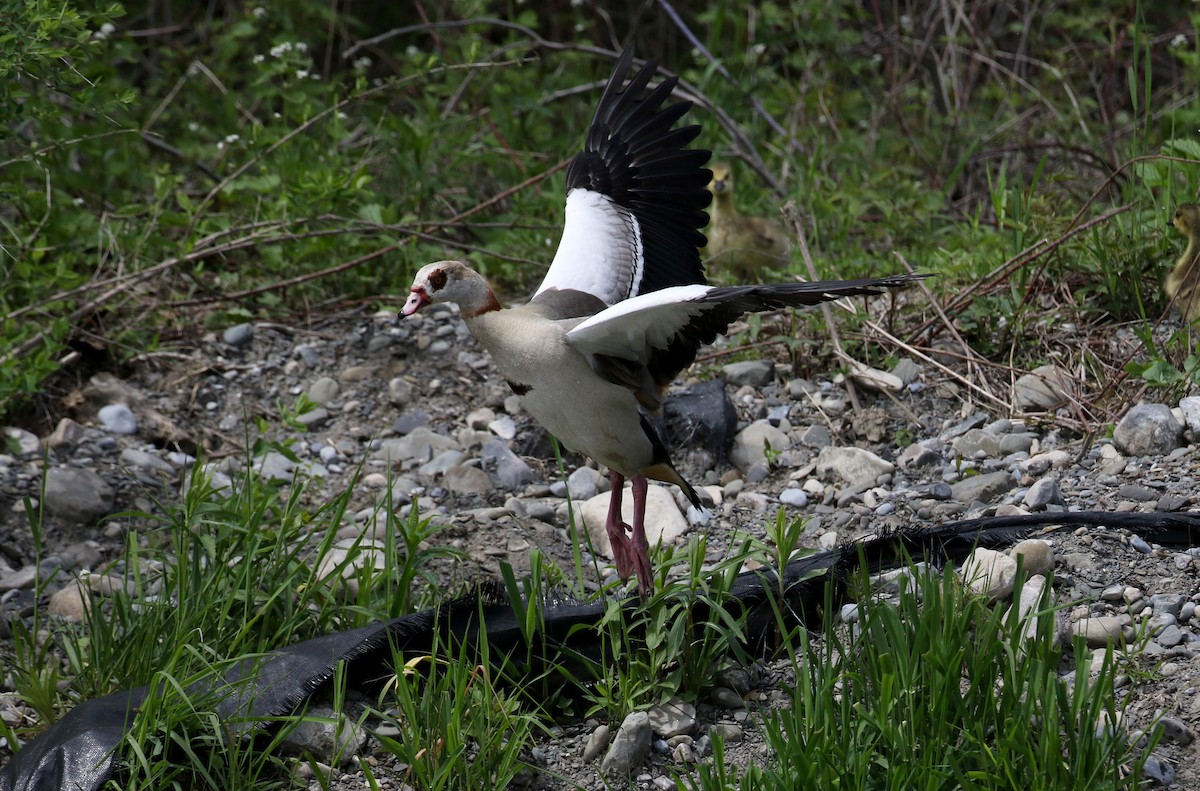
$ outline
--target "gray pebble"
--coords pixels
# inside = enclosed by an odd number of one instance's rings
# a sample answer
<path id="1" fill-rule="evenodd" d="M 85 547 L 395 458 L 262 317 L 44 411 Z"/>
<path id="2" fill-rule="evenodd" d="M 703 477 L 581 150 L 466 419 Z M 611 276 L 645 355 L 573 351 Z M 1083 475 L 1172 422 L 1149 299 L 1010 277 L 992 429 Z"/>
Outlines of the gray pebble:
<path id="1" fill-rule="evenodd" d="M 590 734 L 586 742 L 583 754 L 583 762 L 589 763 L 599 756 L 605 749 L 608 746 L 610 734 L 610 727 L 606 724 L 601 724 Z"/>
<path id="2" fill-rule="evenodd" d="M 306 394 L 309 400 L 318 405 L 323 405 L 335 399 L 340 391 L 340 386 L 338 382 L 331 377 L 325 376 L 319 378 L 311 383 Z"/>
<path id="3" fill-rule="evenodd" d="M 789 488 L 784 490 L 779 494 L 779 499 L 782 504 L 797 507 L 805 507 L 808 503 L 808 496 L 801 488 Z"/>
<path id="4" fill-rule="evenodd" d="M 747 483 L 759 483 L 766 479 L 770 473 L 769 465 L 764 461 L 759 460 L 752 463 L 746 472 L 745 479 Z"/>
<path id="5" fill-rule="evenodd" d="M 388 382 L 388 400 L 394 406 L 406 406 L 412 399 L 413 385 L 404 379 L 399 377 L 395 377 Z"/>
<path id="6" fill-rule="evenodd" d="M 1183 721 L 1175 717 L 1165 716 L 1158 721 L 1158 727 L 1162 728 L 1162 738 L 1167 741 L 1173 742 L 1185 746 L 1191 744 L 1195 738 L 1194 734 Z"/>
<path id="7" fill-rule="evenodd" d="M 1110 643 L 1131 642 L 1135 636 L 1132 628 L 1123 625 L 1121 619 L 1115 616 L 1099 616 L 1082 619 L 1071 626 L 1073 633 L 1084 637 L 1089 647 L 1095 648 L 1102 647 Z"/>
<path id="8" fill-rule="evenodd" d="M 508 416 L 502 416 L 488 424 L 487 428 L 493 433 L 502 439 L 507 440 L 511 440 L 516 437 L 517 430 L 516 425 L 512 418 Z"/>
<path id="9" fill-rule="evenodd" d="M 6 427 L 3 431 L 4 438 L 7 439 L 10 447 L 15 444 L 15 451 L 23 456 L 30 456 L 38 453 L 41 448 L 41 444 L 37 436 L 31 432 L 17 427 Z M 65 417 L 60 422 L 52 440 L 48 440 L 48 444 L 52 447 L 78 442 L 82 437 L 82 427 Z M 0 452 L 6 452 L 5 443 L 0 440 Z M 67 434 L 73 435 L 74 440 L 68 440 Z M 70 429 L 73 424 L 76 428 Z"/>
<path id="10" fill-rule="evenodd" d="M 318 367 L 321 363 L 321 357 L 315 347 L 310 344 L 302 344 L 295 347 L 294 352 L 308 367 L 313 368 Z"/>
<path id="11" fill-rule="evenodd" d="M 832 435 L 827 427 L 823 425 L 813 425 L 804 430 L 800 436 L 800 441 L 801 445 L 811 448 L 823 448 L 832 445 Z"/>
<path id="12" fill-rule="evenodd" d="M 177 467 L 191 467 L 196 461 L 196 457 L 189 454 L 178 451 L 171 451 L 166 454 L 166 458 L 169 463 Z"/>
<path id="13" fill-rule="evenodd" d="M 927 495 L 931 500 L 944 501 L 950 500 L 953 496 L 953 490 L 950 484 L 943 482 L 937 482 L 930 485 L 927 491 Z"/>
<path id="14" fill-rule="evenodd" d="M 1120 583 L 1107 586 L 1101 593 L 1099 598 L 1103 601 L 1114 602 L 1121 601 L 1124 595 L 1125 585 Z"/>
<path id="15" fill-rule="evenodd" d="M 600 472 L 588 467 L 580 467 L 569 475 L 566 482 L 566 487 L 570 494 L 571 499 L 577 501 L 585 501 L 599 494 L 600 478 Z"/>
<path id="16" fill-rule="evenodd" d="M 1175 778 L 1175 771 L 1173 767 L 1167 760 L 1156 754 L 1153 754 L 1147 757 L 1143 765 L 1143 777 L 1147 778 L 1162 786 L 1168 786 L 1172 784 Z"/>
<path id="17" fill-rule="evenodd" d="M 226 344 L 235 347 L 241 347 L 249 344 L 253 338 L 253 325 L 249 323 L 241 323 L 225 329 L 223 333 L 223 339 Z"/>
<path id="18" fill-rule="evenodd" d="M 1171 593 L 1169 594 L 1156 594 L 1150 597 L 1151 604 L 1155 613 L 1166 613 L 1176 617 L 1180 616 L 1183 607 L 1186 600 L 1183 594 Z"/>
<path id="19" fill-rule="evenodd" d="M 1153 550 L 1151 546 L 1139 536 L 1131 536 L 1130 544 L 1134 549 L 1143 554 L 1151 554 Z"/>
<path id="20" fill-rule="evenodd" d="M 1170 512 L 1181 511 L 1187 508 L 1191 502 L 1191 498 L 1186 496 L 1181 495 L 1167 494 L 1158 499 L 1155 509 L 1162 512 Z"/>
<path id="21" fill-rule="evenodd" d="M 716 723 L 710 729 L 714 736 L 719 736 L 725 744 L 734 744 L 742 742 L 744 738 L 744 733 L 742 728 L 738 725 L 734 723 Z"/>
<path id="22" fill-rule="evenodd" d="M 1023 503 L 1032 511 L 1044 510 L 1050 504 L 1063 505 L 1063 498 L 1056 478 L 1049 476 L 1040 479 L 1031 486 L 1024 496 Z"/>
<path id="23" fill-rule="evenodd" d="M 714 706 L 727 710 L 735 710 L 744 708 L 745 704 L 742 696 L 732 689 L 724 686 L 717 686 L 712 689 L 710 693 L 710 698 Z"/>
<path id="24" fill-rule="evenodd" d="M 1177 645 L 1183 641 L 1183 637 L 1182 630 L 1177 626 L 1172 624 L 1164 628 L 1155 639 L 1161 646 L 1169 648 Z"/>
<path id="25" fill-rule="evenodd" d="M 753 387 L 762 387 L 771 383 L 774 378 L 775 365 L 773 361 L 765 360 L 750 360 L 728 364 L 723 367 L 722 374 L 726 382 L 734 386 L 749 385 Z"/>
<path id="26" fill-rule="evenodd" d="M 323 407 L 316 407 L 295 416 L 296 422 L 308 428 L 315 428 L 327 422 L 331 417 L 329 411 Z"/>
<path id="27" fill-rule="evenodd" d="M 165 461 L 152 453 L 132 448 L 128 448 L 120 452 L 120 462 L 131 467 L 157 471 L 170 474 L 174 472 L 174 468 Z"/>
<path id="28" fill-rule="evenodd" d="M 1009 472 L 995 472 L 977 475 L 965 478 L 955 483 L 951 488 L 953 498 L 961 503 L 969 504 L 977 500 L 986 503 L 990 502 L 999 495 L 1014 488 L 1017 483 Z"/>
<path id="29" fill-rule="evenodd" d="M 1152 489 L 1141 485 L 1125 483 L 1118 486 L 1117 496 L 1122 499 L 1138 502 L 1147 502 L 1159 500 L 1159 494 Z"/>
<path id="30" fill-rule="evenodd" d="M 779 427 L 782 423 L 788 419 L 789 412 L 791 408 L 789 404 L 782 404 L 769 410 L 766 418 L 772 426 Z"/>
<path id="31" fill-rule="evenodd" d="M 48 514 L 72 523 L 87 524 L 95 522 L 113 510 L 115 501 L 115 491 L 102 477 L 92 470 L 72 467 L 53 467 L 46 471 L 44 487 L 44 506 Z"/>
<path id="32" fill-rule="evenodd" d="M 1176 420 L 1170 408 L 1164 404 L 1139 404 L 1132 407 L 1114 429 L 1113 438 L 1115 444 L 1125 455 L 1138 456 L 1151 456 L 1168 454 L 1182 444 L 1184 427 Z"/>
<path id="33" fill-rule="evenodd" d="M 502 488 L 508 491 L 514 491 L 523 486 L 536 480 L 538 475 L 525 461 L 510 450 L 505 442 L 496 437 L 485 442 L 481 450 L 481 458 L 486 468 L 495 470 L 497 480 Z M 549 518 L 545 518 L 545 511 L 541 515 L 533 513 L 535 504 L 530 504 L 529 515 L 546 522 L 553 522 L 553 508 L 548 506 Z"/>
<path id="34" fill-rule="evenodd" d="M 652 729 L 656 733 L 665 738 L 669 738 L 690 732 L 694 728 L 696 721 L 696 710 L 694 705 L 677 697 L 652 707 L 646 712 Z"/>
<path id="35" fill-rule="evenodd" d="M 649 751 L 652 733 L 649 717 L 646 712 L 635 712 L 628 715 L 622 723 L 601 765 L 601 772 L 608 776 L 624 776 L 643 763 Z"/>
<path id="36" fill-rule="evenodd" d="M 760 680 L 760 669 L 755 665 L 751 665 L 749 669 L 738 666 L 729 667 L 717 673 L 714 678 L 716 686 L 725 686 L 739 693 L 744 694 L 757 687 Z"/>
<path id="37" fill-rule="evenodd" d="M 128 435 L 136 433 L 138 425 L 137 420 L 130 408 L 124 404 L 117 403 L 107 405 L 101 408 L 97 415 L 103 429 L 115 434 Z"/>
<path id="38" fill-rule="evenodd" d="M 430 415 L 426 412 L 419 409 L 405 412 L 395 420 L 392 427 L 396 434 L 405 435 L 410 433 L 420 427 L 428 425 L 431 421 Z"/>

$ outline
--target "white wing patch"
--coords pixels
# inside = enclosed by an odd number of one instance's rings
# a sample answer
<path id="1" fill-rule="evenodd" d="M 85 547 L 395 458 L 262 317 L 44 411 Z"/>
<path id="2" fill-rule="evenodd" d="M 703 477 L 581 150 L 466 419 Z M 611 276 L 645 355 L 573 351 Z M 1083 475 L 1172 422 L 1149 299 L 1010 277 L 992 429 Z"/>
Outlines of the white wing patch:
<path id="1" fill-rule="evenodd" d="M 591 293 L 611 306 L 626 299 L 638 289 L 644 272 L 644 253 L 639 225 L 634 214 L 603 194 L 592 190 L 577 188 L 568 193 L 566 204 L 566 219 L 560 243 L 552 263 L 537 293 L 553 288 L 563 290 L 572 289 Z"/>
<path id="2" fill-rule="evenodd" d="M 695 301 L 714 288 L 706 285 L 685 285 L 667 288 L 630 298 L 589 318 L 566 333 L 566 341 L 583 354 L 603 354 L 623 359 L 647 362 L 651 349 L 666 348 L 674 337 L 696 317 L 712 306 Z"/>

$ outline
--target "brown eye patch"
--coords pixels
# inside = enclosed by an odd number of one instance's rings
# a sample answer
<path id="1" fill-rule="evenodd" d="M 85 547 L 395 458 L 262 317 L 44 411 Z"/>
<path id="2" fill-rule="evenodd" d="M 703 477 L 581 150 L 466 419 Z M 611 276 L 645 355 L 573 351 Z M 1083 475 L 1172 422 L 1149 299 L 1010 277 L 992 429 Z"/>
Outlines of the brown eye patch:
<path id="1" fill-rule="evenodd" d="M 436 269 L 429 277 L 429 282 L 435 291 L 440 290 L 446 285 L 447 279 L 447 275 L 443 269 Z"/>

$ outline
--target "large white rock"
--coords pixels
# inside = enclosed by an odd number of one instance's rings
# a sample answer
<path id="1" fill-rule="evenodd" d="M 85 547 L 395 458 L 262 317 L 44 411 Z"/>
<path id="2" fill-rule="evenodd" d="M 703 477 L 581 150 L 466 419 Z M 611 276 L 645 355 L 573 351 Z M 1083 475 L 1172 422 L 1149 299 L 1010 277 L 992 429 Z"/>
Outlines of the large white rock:
<path id="1" fill-rule="evenodd" d="M 974 593 L 986 595 L 993 600 L 1009 596 L 1013 592 L 1018 566 L 1016 560 L 1004 553 L 984 548 L 976 548 L 959 569 L 959 574 L 965 585 Z"/>
<path id="2" fill-rule="evenodd" d="M 881 475 L 895 471 L 895 465 L 867 450 L 856 447 L 826 447 L 820 451 L 816 464 L 817 474 L 826 481 L 835 476 L 848 484 L 855 485 L 869 481 L 873 482 Z"/>
<path id="3" fill-rule="evenodd" d="M 1189 396 L 1181 399 L 1179 403 L 1179 407 L 1183 416 L 1185 425 L 1195 435 L 1200 436 L 1200 396 Z"/>
<path id="4" fill-rule="evenodd" d="M 1019 593 L 1018 601 L 1009 607 L 1005 617 L 1007 621 L 1017 617 L 1021 621 L 1022 654 L 1027 650 L 1025 644 L 1038 637 L 1038 617 L 1043 595 L 1047 585 L 1047 578 L 1039 574 L 1035 574 L 1026 580 Z M 1061 639 L 1059 630 L 1055 627 L 1051 636 L 1052 644 L 1057 646 Z M 1048 606 L 1053 609 L 1056 602 L 1052 587 L 1048 594 Z"/>
<path id="5" fill-rule="evenodd" d="M 686 532 L 688 525 L 668 489 L 663 486 L 650 485 L 648 490 L 645 520 L 646 535 L 651 548 L 660 543 L 670 545 Z M 591 498 L 584 503 L 581 510 L 585 528 L 591 537 L 592 543 L 596 551 L 612 559 L 611 548 L 605 527 L 611 494 L 605 493 Z M 631 489 L 626 485 L 622 501 L 622 518 L 626 524 L 633 524 L 633 499 Z"/>
<path id="6" fill-rule="evenodd" d="M 1184 426 L 1179 423 L 1169 407 L 1163 404 L 1139 404 L 1132 407 L 1115 427 L 1113 434 L 1113 440 L 1119 450 L 1128 455 L 1139 456 L 1152 456 L 1165 455 L 1182 446 Z"/>
<path id="7" fill-rule="evenodd" d="M 417 427 L 403 437 L 384 439 L 377 450 L 372 453 L 372 458 L 393 462 L 400 462 L 414 459 L 423 462 L 430 460 L 434 454 L 446 450 L 458 448 L 458 443 L 452 438 L 437 434 L 425 427 Z"/>
<path id="8" fill-rule="evenodd" d="M 753 422 L 735 436 L 730 454 L 731 461 L 744 472 L 754 464 L 766 460 L 766 449 L 778 452 L 789 450 L 791 443 L 788 435 L 764 419 Z"/>
<path id="9" fill-rule="evenodd" d="M 851 360 L 850 365 L 850 378 L 856 383 L 865 388 L 875 391 L 899 392 L 904 389 L 905 383 L 899 376 L 867 366 L 860 362 Z"/>
<path id="10" fill-rule="evenodd" d="M 1051 364 L 1038 367 L 1017 379 L 1013 387 L 1013 402 L 1019 411 L 1051 411 L 1067 403 L 1074 388 L 1071 377 L 1062 369 Z"/>

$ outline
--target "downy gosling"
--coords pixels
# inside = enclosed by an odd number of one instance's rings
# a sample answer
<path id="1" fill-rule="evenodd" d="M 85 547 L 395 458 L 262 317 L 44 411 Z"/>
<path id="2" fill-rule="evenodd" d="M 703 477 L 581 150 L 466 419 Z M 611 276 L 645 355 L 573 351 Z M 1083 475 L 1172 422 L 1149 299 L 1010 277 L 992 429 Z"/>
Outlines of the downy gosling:
<path id="1" fill-rule="evenodd" d="M 713 196 L 713 201 L 709 208 L 711 222 L 706 230 L 708 245 L 700 250 L 702 256 L 722 280 L 738 282 L 761 282 L 766 268 L 785 269 L 788 265 L 790 245 L 788 235 L 779 224 L 766 218 L 742 215 L 735 206 L 733 177 L 729 163 L 717 162 L 710 166 L 713 175 L 708 187 Z"/>
<path id="2" fill-rule="evenodd" d="M 1200 317 L 1200 245 L 1200 208 L 1195 204 L 1189 203 L 1179 206 L 1174 215 L 1173 223 L 1187 238 L 1187 246 L 1174 268 L 1167 276 L 1164 282 L 1164 291 L 1168 300 L 1173 300 L 1186 322 L 1192 322 Z"/>

